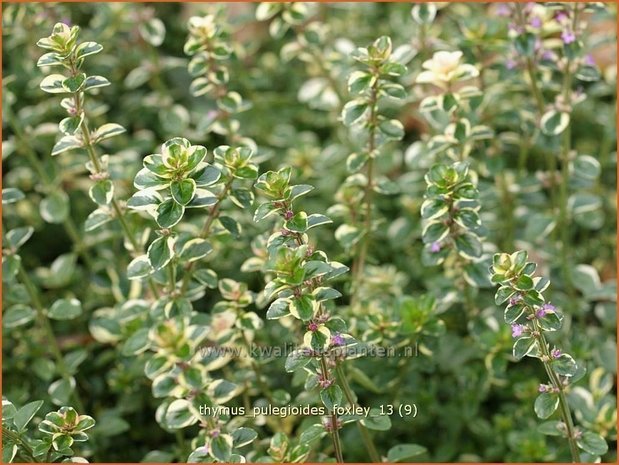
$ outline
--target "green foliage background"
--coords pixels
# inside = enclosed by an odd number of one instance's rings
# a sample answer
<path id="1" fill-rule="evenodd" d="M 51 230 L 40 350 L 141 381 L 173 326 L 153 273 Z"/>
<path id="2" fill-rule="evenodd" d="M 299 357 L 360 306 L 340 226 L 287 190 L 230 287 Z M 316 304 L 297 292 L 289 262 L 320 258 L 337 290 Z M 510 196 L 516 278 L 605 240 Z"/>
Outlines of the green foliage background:
<path id="1" fill-rule="evenodd" d="M 565 313 L 564 328 L 554 337 L 588 372 L 568 394 L 578 421 L 603 435 L 612 446 L 604 461 L 616 461 L 616 120 L 615 5 L 591 16 L 587 42 L 602 72 L 599 82 L 578 82 L 587 98 L 572 111 L 571 136 L 574 153 L 592 155 L 600 169 L 592 180 L 572 168 L 569 189 L 569 270 L 575 289 L 569 294 L 560 264 L 560 231 L 549 231 L 558 218 L 550 209 L 546 158 L 560 152 L 560 138 L 534 134 L 534 106 L 522 69 L 505 67 L 513 46 L 507 35 L 507 22 L 485 4 L 450 4 L 442 8 L 420 42 L 420 26 L 411 19 L 411 4 L 315 4 L 316 18 L 328 28 L 317 59 L 282 58 L 282 46 L 297 39 L 292 29 L 279 38 L 270 37 L 267 23 L 255 20 L 255 6 L 246 4 L 35 4 L 3 5 L 3 186 L 20 188 L 27 199 L 3 209 L 5 228 L 32 225 L 36 232 L 21 252 L 23 264 L 41 289 L 46 305 L 60 298 L 78 297 L 86 310 L 78 319 L 53 323 L 66 359 L 72 364 L 87 411 L 98 422 L 93 433 L 104 461 L 172 460 L 181 456 L 175 438 L 154 421 L 159 400 L 153 399 L 140 357 L 122 357 L 118 346 L 98 342 L 88 330 L 92 311 L 117 304 L 118 295 L 128 295 L 130 284 L 123 275 L 130 259 L 123 248 L 119 226 L 113 224 L 89 234 L 81 233 L 84 220 L 94 207 L 86 194 L 91 183 L 83 167 L 84 155 L 76 151 L 52 158 L 49 153 L 57 137 L 57 123 L 65 116 L 57 97 L 46 95 L 38 88 L 43 75 L 36 63 L 42 51 L 34 45 L 60 20 L 81 26 L 81 40 L 97 40 L 105 49 L 89 61 L 88 73 L 106 76 L 112 83 L 91 100 L 95 125 L 114 121 L 128 130 L 105 145 L 121 199 L 134 193 L 132 182 L 144 156 L 157 151 L 162 142 L 178 135 L 211 149 L 229 140 L 208 130 L 208 114 L 215 109 L 212 97 L 192 97 L 184 47 L 189 16 L 219 8 L 231 31 L 230 88 L 239 92 L 252 107 L 238 115 L 242 134 L 256 140 L 261 172 L 291 164 L 295 182 L 317 187 L 303 202 L 307 212 L 328 214 L 347 175 L 346 158 L 355 148 L 355 139 L 339 119 L 342 100 L 331 104 L 311 95 L 308 80 L 323 77 L 326 64 L 339 94 L 349 100 L 346 79 L 355 66 L 347 51 L 368 44 L 381 35 L 389 35 L 395 45 L 414 44 L 419 50 L 401 81 L 409 93 L 406 103 L 386 110 L 406 127 L 403 141 L 390 143 L 377 162 L 377 169 L 398 185 L 397 194 L 375 196 L 380 225 L 372 240 L 363 312 L 352 315 L 344 308 L 341 317 L 367 331 L 377 321 L 384 322 L 382 343 L 388 345 L 402 337 L 402 321 L 422 314 L 423 299 L 433 297 L 437 302 L 430 315 L 409 335 L 421 350 L 416 358 L 360 359 L 352 363 L 352 383 L 362 405 L 417 403 L 417 418 L 391 418 L 391 430 L 372 432 L 382 455 L 399 443 L 416 443 L 427 448 L 418 461 L 566 461 L 567 449 L 556 437 L 540 435 L 532 404 L 545 377 L 543 367 L 530 358 L 516 364 L 511 357 L 512 338 L 489 282 L 474 291 L 474 312 L 467 311 L 462 292 L 440 266 L 423 265 L 420 208 L 426 186 L 423 175 L 443 155 L 431 154 L 425 144 L 433 131 L 419 111 L 419 102 L 434 90 L 413 83 L 423 61 L 438 49 L 463 50 L 466 61 L 483 69 L 483 101 L 478 108 L 478 121 L 493 128 L 494 138 L 475 145 L 469 157 L 478 176 L 482 220 L 487 229 L 485 252 L 524 250 L 552 282 L 549 299 Z M 40 398 L 52 409 L 48 388 L 55 372 L 44 337 L 34 325 L 3 329 L 3 395 L 18 406 Z M 231 215 L 244 227 L 238 240 L 223 234 L 209 264 L 219 276 L 246 283 L 256 293 L 264 288 L 261 275 L 240 271 L 243 263 L 253 256 L 251 241 L 267 229 L 253 223 L 248 212 L 236 211 Z M 96 262 L 96 274 L 88 276 L 63 226 L 44 221 L 38 206 L 49 193 L 24 154 L 31 151 L 55 187 L 69 194 L 70 216 Z M 283 372 L 284 359 L 264 365 L 271 387 L 289 392 L 293 399 L 303 391 L 302 378 Z M 333 259 L 350 264 L 351 256 L 333 236 L 342 219 L 334 217 L 334 223 L 314 234 L 321 248 Z M 341 432 L 346 461 L 366 461 L 356 428 L 346 427 Z M 158 48 L 145 41 L 139 26 L 154 16 L 165 23 L 165 40 Z M 292 341 L 289 333 L 275 322 L 267 322 L 256 338 L 265 345 Z M 282 428 L 294 438 L 311 420 L 293 418 L 282 421 Z M 259 428 L 259 440 L 250 448 L 263 454 L 273 433 L 268 424 Z M 197 311 L 207 313 L 220 298 L 216 289 L 194 304 Z M 3 309 L 24 298 L 20 289 L 3 287 Z M 545 84 L 552 94 L 557 84 L 551 72 Z M 441 333 L 434 330 L 437 318 L 443 321 Z M 522 167 L 522 149 L 529 153 Z"/>

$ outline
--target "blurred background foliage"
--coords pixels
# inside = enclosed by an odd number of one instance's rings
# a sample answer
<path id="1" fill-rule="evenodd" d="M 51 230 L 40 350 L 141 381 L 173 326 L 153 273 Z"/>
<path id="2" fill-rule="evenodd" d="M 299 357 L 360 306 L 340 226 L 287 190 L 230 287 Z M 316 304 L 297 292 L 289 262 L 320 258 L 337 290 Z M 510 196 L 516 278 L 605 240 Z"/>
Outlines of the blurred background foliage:
<path id="1" fill-rule="evenodd" d="M 508 65 L 513 43 L 507 37 L 508 19 L 497 14 L 497 5 L 455 3 L 442 5 L 433 23 L 421 26 L 411 19 L 411 4 L 348 3 L 311 4 L 307 17 L 317 24 L 318 38 L 309 46 L 298 38 L 309 34 L 301 27 L 275 29 L 271 22 L 256 20 L 255 4 L 110 3 L 3 4 L 3 187 L 19 187 L 28 198 L 3 214 L 4 226 L 32 225 L 36 233 L 20 255 L 49 300 L 72 295 L 80 297 L 86 310 L 78 320 L 54 323 L 87 402 L 87 412 L 98 420 L 95 430 L 100 456 L 110 461 L 172 460 L 175 440 L 154 422 L 156 404 L 139 360 L 124 356 L 89 333 L 89 318 L 94 310 L 112 305 L 131 286 L 123 275 L 128 260 L 117 240 L 119 229 L 112 225 L 84 236 L 86 247 L 98 256 L 98 272 L 89 278 L 61 221 L 47 222 L 38 204 L 58 186 L 69 195 L 67 213 L 79 231 L 92 208 L 87 192 L 90 183 L 80 155 L 49 156 L 63 112 L 55 98 L 44 95 L 38 87 L 43 75 L 36 64 L 41 52 L 35 45 L 59 20 L 82 27 L 81 39 L 101 42 L 105 51 L 89 60 L 89 73 L 106 76 L 112 83 L 91 100 L 91 115 L 96 125 L 113 120 L 128 129 L 105 146 L 122 199 L 133 194 L 132 181 L 144 158 L 170 137 L 181 136 L 210 149 L 228 140 L 211 129 L 215 103 L 210 97 L 192 97 L 184 47 L 188 17 L 216 10 L 229 29 L 233 53 L 229 61 L 230 89 L 239 92 L 250 107 L 237 115 L 242 135 L 255 140 L 262 171 L 292 164 L 295 179 L 317 186 L 305 202 L 307 212 L 326 212 L 338 199 L 335 195 L 347 176 L 346 159 L 356 142 L 339 120 L 341 107 L 349 98 L 345 82 L 354 65 L 350 52 L 384 34 L 391 37 L 395 46 L 409 44 L 416 52 L 402 81 L 409 94 L 405 105 L 390 110 L 405 126 L 405 138 L 384 150 L 377 168 L 398 186 L 395 195 L 376 196 L 382 224 L 373 238 L 367 293 L 373 299 L 363 315 L 343 315 L 367 330 L 376 322 L 397 323 L 424 314 L 420 295 L 433 296 L 432 318 L 440 318 L 445 325 L 439 338 L 426 318 L 411 335 L 421 350 L 416 358 L 365 359 L 354 362 L 353 380 L 361 405 L 417 403 L 420 414 L 415 418 L 393 418 L 391 431 L 374 431 L 376 444 L 384 452 L 398 443 L 415 442 L 428 448 L 421 461 L 530 461 L 567 460 L 565 448 L 551 436 L 540 435 L 531 407 L 544 371 L 532 360 L 512 364 L 510 332 L 493 300 L 494 290 L 485 284 L 475 295 L 475 312 L 466 312 L 461 294 L 440 268 L 422 265 L 420 206 L 426 186 L 423 176 L 436 160 L 424 144 L 433 130 L 418 109 L 429 89 L 413 84 L 422 62 L 438 49 L 463 50 L 466 61 L 482 69 L 479 121 L 493 128 L 494 138 L 477 145 L 469 156 L 478 174 L 482 217 L 487 233 L 486 253 L 523 247 L 552 281 L 551 301 L 565 311 L 564 329 L 555 335 L 589 371 L 569 394 L 578 420 L 612 441 L 604 461 L 616 461 L 616 150 L 616 6 L 591 15 L 587 43 L 601 73 L 600 81 L 578 83 L 587 98 L 572 114 L 573 149 L 597 159 L 598 171 L 592 180 L 574 167 L 570 181 L 571 206 L 569 232 L 574 294 L 567 293 L 558 261 L 556 219 L 549 213 L 545 157 L 559 149 L 556 138 L 541 136 L 531 139 L 534 107 L 520 67 Z M 32 327 L 3 328 L 3 395 L 18 405 L 46 396 L 54 367 Z M 243 227 L 242 238 L 222 237 L 211 264 L 220 276 L 245 282 L 257 293 L 262 287 L 259 274 L 242 272 L 242 264 L 253 256 L 250 241 L 263 232 L 246 215 L 233 214 Z M 332 234 L 341 221 L 336 218 L 333 227 L 320 229 L 318 243 L 332 258 L 349 264 L 350 256 Z M 283 360 L 265 365 L 273 386 L 295 394 L 303 389 L 290 376 L 282 376 Z M 356 429 L 342 430 L 347 460 L 364 461 L 364 452 L 356 444 Z M 267 324 L 257 338 L 267 345 L 288 340 L 285 328 Z M 194 305 L 198 311 L 207 312 L 219 298 L 214 291 Z M 293 435 L 304 422 L 292 418 L 285 425 Z M 28 152 L 41 162 L 42 172 L 37 172 L 25 157 Z M 391 343 L 389 324 L 381 327 L 382 343 Z M 266 448 L 271 431 L 265 425 L 261 434 Z M 522 149 L 529 151 L 525 166 L 520 165 Z"/>

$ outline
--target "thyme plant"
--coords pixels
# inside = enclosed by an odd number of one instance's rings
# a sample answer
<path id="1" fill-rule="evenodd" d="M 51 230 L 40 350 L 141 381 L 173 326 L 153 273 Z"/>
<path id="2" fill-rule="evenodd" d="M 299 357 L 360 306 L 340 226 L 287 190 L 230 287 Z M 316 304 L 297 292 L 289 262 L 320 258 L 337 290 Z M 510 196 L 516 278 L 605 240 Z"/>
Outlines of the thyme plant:
<path id="1" fill-rule="evenodd" d="M 598 3 L 221 3 L 11 3 L 3 6 L 3 179 L 2 200 L 3 462 L 79 462 L 218 463 L 245 462 L 616 462 L 616 189 L 616 6 Z"/>

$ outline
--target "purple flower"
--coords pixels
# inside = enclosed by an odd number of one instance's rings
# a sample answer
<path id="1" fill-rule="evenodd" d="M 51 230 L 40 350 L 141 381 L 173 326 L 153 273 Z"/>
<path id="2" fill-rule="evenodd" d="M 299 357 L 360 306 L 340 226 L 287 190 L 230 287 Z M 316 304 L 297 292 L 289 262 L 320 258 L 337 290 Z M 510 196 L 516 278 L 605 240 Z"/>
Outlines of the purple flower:
<path id="1" fill-rule="evenodd" d="M 538 388 L 538 392 L 543 393 L 548 391 L 548 387 L 546 385 L 542 384 L 540 384 Z"/>
<path id="2" fill-rule="evenodd" d="M 562 23 L 569 19 L 567 13 L 563 11 L 560 11 L 555 14 L 554 18 L 557 22 Z"/>
<path id="3" fill-rule="evenodd" d="M 564 44 L 568 45 L 576 41 L 576 36 L 573 31 L 568 30 L 564 30 L 561 35 Z"/>
<path id="4" fill-rule="evenodd" d="M 530 20 L 529 24 L 534 28 L 536 28 L 538 29 L 542 27 L 542 19 L 537 16 L 533 16 Z"/>
<path id="5" fill-rule="evenodd" d="M 345 343 L 345 341 L 342 335 L 338 332 L 339 333 L 335 333 L 331 338 L 331 345 L 336 346 L 343 346 Z"/>
<path id="6" fill-rule="evenodd" d="M 584 58 L 584 63 L 586 66 L 590 66 L 592 67 L 596 66 L 595 60 L 591 54 L 587 54 Z"/>
<path id="7" fill-rule="evenodd" d="M 512 327 L 512 337 L 515 338 L 522 336 L 525 331 L 526 327 L 525 325 L 519 324 L 513 324 Z"/>
<path id="8" fill-rule="evenodd" d="M 549 312 L 553 312 L 557 309 L 556 308 L 553 304 L 549 303 L 544 303 L 541 307 L 537 309 L 536 314 L 537 318 L 542 318 Z"/>
<path id="9" fill-rule="evenodd" d="M 293 212 L 289 210 L 284 213 L 284 217 L 286 220 L 290 220 L 294 215 L 294 212 Z"/>
<path id="10" fill-rule="evenodd" d="M 556 359 L 560 357 L 562 354 L 561 350 L 557 348 L 556 348 L 552 350 L 551 353 L 552 358 Z"/>
<path id="11" fill-rule="evenodd" d="M 514 296 L 510 297 L 509 301 L 509 305 L 513 306 L 516 305 L 522 301 L 522 295 L 518 293 L 517 292 Z"/>
<path id="12" fill-rule="evenodd" d="M 308 326 L 308 330 L 312 332 L 316 332 L 318 329 L 318 324 L 314 322 L 310 322 Z"/>
<path id="13" fill-rule="evenodd" d="M 548 49 L 542 51 L 541 58 L 542 60 L 551 61 L 555 60 L 556 57 L 554 53 L 550 50 L 546 50 Z"/>
<path id="14" fill-rule="evenodd" d="M 441 246 L 439 242 L 433 242 L 430 247 L 430 252 L 432 253 L 436 253 L 440 251 L 441 250 Z"/>
<path id="15" fill-rule="evenodd" d="M 514 69 L 517 66 L 518 62 L 511 58 L 509 58 L 505 61 L 505 65 L 508 70 L 510 70 Z"/>
<path id="16" fill-rule="evenodd" d="M 498 3 L 496 9 L 496 13 L 498 16 L 505 17 L 509 16 L 513 13 L 508 3 Z"/>

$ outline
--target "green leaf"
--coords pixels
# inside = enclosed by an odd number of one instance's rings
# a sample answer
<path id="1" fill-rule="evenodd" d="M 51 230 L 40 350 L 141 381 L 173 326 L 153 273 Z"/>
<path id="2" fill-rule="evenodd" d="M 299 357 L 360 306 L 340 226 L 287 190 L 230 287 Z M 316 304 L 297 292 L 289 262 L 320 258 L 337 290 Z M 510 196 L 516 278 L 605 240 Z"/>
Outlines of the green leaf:
<path id="1" fill-rule="evenodd" d="M 92 55 L 99 53 L 103 50 L 103 46 L 96 42 L 88 41 L 89 42 L 84 42 L 77 46 L 75 53 L 77 59 L 83 58 L 87 56 Z"/>
<path id="2" fill-rule="evenodd" d="M 558 374 L 562 376 L 570 377 L 575 375 L 577 371 L 577 365 L 574 359 L 570 355 L 566 354 L 562 354 L 560 357 L 552 361 L 551 364 L 552 369 Z"/>
<path id="3" fill-rule="evenodd" d="M 157 208 L 156 213 L 157 213 L 156 220 L 158 224 L 161 228 L 170 228 L 179 223 L 183 216 L 185 210 L 184 206 L 179 204 L 173 199 L 168 199 L 161 203 Z"/>
<path id="4" fill-rule="evenodd" d="M 79 128 L 83 120 L 83 113 L 82 116 L 76 116 L 64 118 L 59 124 L 59 129 L 63 134 L 68 135 L 73 135 Z"/>
<path id="5" fill-rule="evenodd" d="M 94 134 L 94 138 L 96 142 L 99 142 L 113 137 L 122 134 L 126 132 L 126 129 L 122 126 L 118 124 L 114 123 L 107 123 L 97 128 Z"/>
<path id="6" fill-rule="evenodd" d="M 563 112 L 559 112 L 555 110 L 550 110 L 543 115 L 540 121 L 541 129 L 545 134 L 555 136 L 560 134 L 566 129 L 570 122 L 570 117 L 569 113 Z"/>
<path id="7" fill-rule="evenodd" d="M 445 238 L 449 233 L 449 227 L 442 222 L 431 222 L 426 225 L 422 233 L 424 243 L 428 243 L 439 242 Z M 462 247 L 464 247 L 468 244 L 466 240 L 462 240 Z"/>
<path id="8" fill-rule="evenodd" d="M 515 287 L 519 290 L 523 291 L 527 291 L 533 289 L 534 287 L 533 279 L 523 273 L 517 280 L 515 284 Z"/>
<path id="9" fill-rule="evenodd" d="M 112 220 L 112 217 L 108 211 L 104 209 L 99 208 L 89 214 L 84 224 L 84 231 L 87 232 L 94 230 L 98 228 L 104 224 Z"/>
<path id="10" fill-rule="evenodd" d="M 327 434 L 323 425 L 319 424 L 315 424 L 310 426 L 302 432 L 299 439 L 300 443 L 309 443 L 319 439 L 323 437 Z"/>
<path id="11" fill-rule="evenodd" d="M 2 317 L 2 323 L 5 328 L 13 328 L 17 327 L 22 326 L 34 320 L 36 316 L 36 311 L 30 307 L 26 305 L 22 304 L 17 304 L 8 308 L 4 313 Z"/>
<path id="12" fill-rule="evenodd" d="M 80 140 L 76 137 L 72 135 L 65 135 L 53 146 L 51 154 L 53 156 L 55 156 L 70 150 L 81 148 L 82 144 Z"/>
<path id="13" fill-rule="evenodd" d="M 82 314 L 82 306 L 80 301 L 76 299 L 61 299 L 54 302 L 54 303 L 49 310 L 48 316 L 53 319 L 60 320 L 67 320 L 76 318 Z"/>
<path id="14" fill-rule="evenodd" d="M 397 120 L 394 119 L 390 120 L 385 120 L 379 124 L 379 129 L 383 134 L 386 138 L 394 140 L 401 140 L 404 136 L 404 128 L 401 122 Z"/>
<path id="15" fill-rule="evenodd" d="M 314 298 L 310 295 L 304 295 L 292 298 L 289 309 L 291 314 L 297 318 L 306 321 L 310 320 L 314 315 Z"/>
<path id="16" fill-rule="evenodd" d="M 558 395 L 550 393 L 541 393 L 536 399 L 534 405 L 534 410 L 537 416 L 542 419 L 547 419 L 555 412 L 558 407 L 559 403 L 559 399 Z"/>
<path id="17" fill-rule="evenodd" d="M 316 301 L 319 302 L 329 300 L 336 299 L 342 296 L 340 292 L 335 289 L 328 287 L 317 287 L 312 293 Z"/>
<path id="18" fill-rule="evenodd" d="M 58 191 L 51 194 L 42 200 L 39 206 L 40 214 L 44 221 L 54 224 L 62 223 L 69 215 L 69 200 L 67 194 L 62 191 Z"/>
<path id="19" fill-rule="evenodd" d="M 608 451 L 608 446 L 604 438 L 598 434 L 590 431 L 585 431 L 581 437 L 577 439 L 577 443 L 578 447 L 587 452 L 593 455 L 598 456 L 605 455 Z"/>
<path id="20" fill-rule="evenodd" d="M 312 214 L 307 217 L 307 230 L 311 229 L 315 227 L 333 223 L 333 221 L 328 217 L 324 215 L 318 214 Z"/>
<path id="21" fill-rule="evenodd" d="M 369 429 L 373 430 L 384 431 L 388 431 L 391 427 L 391 423 L 389 415 L 381 415 L 379 408 L 371 408 L 370 414 L 367 418 L 363 418 L 360 422 Z"/>
<path id="22" fill-rule="evenodd" d="M 2 191 L 2 205 L 15 203 L 25 198 L 25 194 L 20 190 L 16 188 L 3 188 Z"/>
<path id="23" fill-rule="evenodd" d="M 136 210 L 154 210 L 162 202 L 162 198 L 160 194 L 156 191 L 152 189 L 147 189 L 136 192 L 127 202 L 127 207 Z"/>
<path id="24" fill-rule="evenodd" d="M 285 370 L 288 372 L 292 372 L 304 367 L 311 361 L 311 357 L 309 357 L 307 349 L 297 349 L 292 352 L 287 356 L 285 364 Z"/>
<path id="25" fill-rule="evenodd" d="M 50 52 L 43 55 L 38 59 L 37 64 L 38 67 L 49 66 L 57 66 L 63 64 L 63 60 L 59 54 L 54 52 Z"/>
<path id="26" fill-rule="evenodd" d="M 521 305 L 510 305 L 505 309 L 504 314 L 504 320 L 507 324 L 511 324 L 517 321 L 522 315 L 524 313 L 525 307 Z"/>
<path id="27" fill-rule="evenodd" d="M 173 181 L 170 185 L 170 189 L 172 197 L 177 203 L 184 206 L 188 204 L 193 198 L 195 194 L 196 188 L 196 183 L 194 179 L 188 178 L 180 181 Z"/>
<path id="28" fill-rule="evenodd" d="M 155 47 L 159 47 L 163 42 L 165 37 L 166 31 L 165 25 L 160 19 L 156 18 L 152 18 L 145 22 L 140 22 L 138 26 L 138 30 L 143 39 L 151 45 Z"/>
<path id="29" fill-rule="evenodd" d="M 89 191 L 89 195 L 92 200 L 96 203 L 101 206 L 108 205 L 112 201 L 114 193 L 114 186 L 111 180 L 106 180 L 98 181 L 90 187 Z"/>
<path id="30" fill-rule="evenodd" d="M 342 109 L 342 121 L 346 126 L 350 126 L 360 121 L 364 115 L 368 107 L 368 103 L 361 99 L 357 99 L 348 102 Z"/>
<path id="31" fill-rule="evenodd" d="M 23 432 L 28 424 L 43 404 L 43 400 L 34 401 L 27 404 L 18 410 L 17 411 L 14 416 L 13 421 L 16 428 L 19 432 Z"/>
<path id="32" fill-rule="evenodd" d="M 335 406 L 341 406 L 343 395 L 341 388 L 337 384 L 333 384 L 326 389 L 323 389 L 320 393 L 321 400 L 329 412 L 333 411 Z"/>
<path id="33" fill-rule="evenodd" d="M 2 255 L 2 278 L 3 282 L 9 282 L 14 279 L 18 272 L 21 262 L 21 256 L 12 254 L 14 255 Z"/>
<path id="34" fill-rule="evenodd" d="M 361 153 L 354 153 L 348 156 L 346 163 L 347 169 L 349 172 L 356 172 L 362 169 L 365 165 L 369 159 L 368 153 L 363 152 Z"/>
<path id="35" fill-rule="evenodd" d="M 203 239 L 198 238 L 196 239 L 192 239 L 188 241 L 184 244 L 182 249 L 180 253 L 180 258 L 187 262 L 192 262 L 200 259 L 206 256 L 211 253 L 213 249 L 209 242 Z"/>
<path id="36" fill-rule="evenodd" d="M 131 335 L 125 342 L 122 348 L 122 355 L 126 356 L 130 356 L 139 354 L 145 352 L 150 347 L 149 334 L 150 328 L 140 328 Z"/>
<path id="37" fill-rule="evenodd" d="M 41 81 L 40 86 L 41 90 L 45 92 L 54 94 L 59 93 L 67 93 L 67 90 L 64 88 L 63 83 L 66 78 L 64 75 L 58 74 L 52 74 L 47 76 Z"/>
<path id="38" fill-rule="evenodd" d="M 232 236 L 236 238 L 240 237 L 241 233 L 241 226 L 237 221 L 230 217 L 226 216 L 219 216 L 219 220 L 221 224 L 226 230 L 230 232 Z"/>
<path id="39" fill-rule="evenodd" d="M 11 230 L 6 233 L 6 239 L 9 245 L 12 249 L 17 250 L 28 241 L 34 232 L 34 228 L 29 226 L 25 227 L 21 227 L 15 228 Z"/>
<path id="40" fill-rule="evenodd" d="M 70 93 L 76 93 L 80 91 L 83 87 L 85 83 L 86 79 L 86 74 L 82 73 L 78 75 L 69 77 L 64 80 L 62 84 L 65 90 Z"/>
<path id="41" fill-rule="evenodd" d="M 147 255 L 140 255 L 132 260 L 129 264 L 127 268 L 127 278 L 131 280 L 143 278 L 150 275 L 155 271 L 151 265 L 149 259 Z"/>
<path id="42" fill-rule="evenodd" d="M 279 298 L 272 303 L 269 307 L 266 314 L 266 318 L 272 320 L 281 318 L 290 315 L 290 309 L 289 311 L 290 304 L 290 300 L 286 298 Z"/>
<path id="43" fill-rule="evenodd" d="M 437 12 L 436 6 L 432 3 L 422 3 L 420 4 L 414 4 L 414 5 L 411 11 L 411 15 L 416 22 L 421 25 L 427 24 L 431 24 L 433 22 Z M 388 461 L 390 462 L 394 461 L 395 462 L 400 460 L 392 460 L 390 457 L 391 450 L 388 456 Z M 397 446 L 392 449 L 393 450 L 400 446 Z M 408 445 L 405 445 L 401 447 L 405 447 Z"/>
<path id="44" fill-rule="evenodd" d="M 387 458 L 387 462 L 406 462 L 410 459 L 419 455 L 426 453 L 428 451 L 425 447 L 415 444 L 401 444 L 393 447 L 388 451 Z"/>
<path id="45" fill-rule="evenodd" d="M 460 235 L 455 238 L 455 245 L 458 252 L 461 256 L 468 259 L 472 259 L 479 258 L 482 253 L 482 246 L 481 242 L 476 235 L 469 233 L 465 233 Z"/>
<path id="46" fill-rule="evenodd" d="M 515 341 L 513 348 L 513 356 L 518 360 L 522 359 L 523 357 L 532 353 L 537 349 L 537 342 L 534 338 L 528 337 L 522 337 Z"/>
<path id="47" fill-rule="evenodd" d="M 258 435 L 256 431 L 250 428 L 245 427 L 236 428 L 232 433 L 233 444 L 235 448 L 239 448 L 251 443 L 256 439 Z"/>
<path id="48" fill-rule="evenodd" d="M 211 440 L 211 446 L 209 450 L 210 455 L 215 459 L 221 462 L 229 462 L 231 455 L 233 443 L 233 437 L 227 434 L 220 434 Z"/>
<path id="49" fill-rule="evenodd" d="M 293 217 L 285 222 L 285 228 L 292 232 L 303 233 L 307 232 L 308 226 L 308 217 L 304 210 L 296 213 Z"/>
<path id="50" fill-rule="evenodd" d="M 288 200 L 292 201 L 298 198 L 307 194 L 313 190 L 314 190 L 314 187 L 310 185 L 305 185 L 301 184 L 303 185 L 295 185 L 291 187 L 289 193 L 287 197 Z"/>
<path id="51" fill-rule="evenodd" d="M 152 242 L 148 249 L 147 254 L 152 267 L 157 270 L 168 264 L 172 258 L 173 252 L 174 238 L 162 236 Z"/>
<path id="52" fill-rule="evenodd" d="M 597 292 L 602 288 L 601 280 L 598 271 L 592 266 L 584 264 L 580 264 L 570 269 L 571 277 L 575 287 L 586 296 L 594 295 Z"/>
<path id="53" fill-rule="evenodd" d="M 56 381 L 51 384 L 48 389 L 48 393 L 50 396 L 53 403 L 57 405 L 65 405 L 69 403 L 72 393 L 75 388 L 75 378 L 71 377 L 67 379 L 63 378 Z"/>
<path id="54" fill-rule="evenodd" d="M 190 408 L 190 402 L 185 399 L 175 399 L 168 407 L 165 412 L 165 423 L 168 428 L 173 429 L 182 429 L 194 424 L 199 420 L 194 415 Z"/>
<path id="55" fill-rule="evenodd" d="M 83 90 L 86 91 L 96 88 L 104 87 L 110 85 L 110 83 L 105 77 L 96 75 L 94 76 L 87 76 L 85 84 Z"/>

